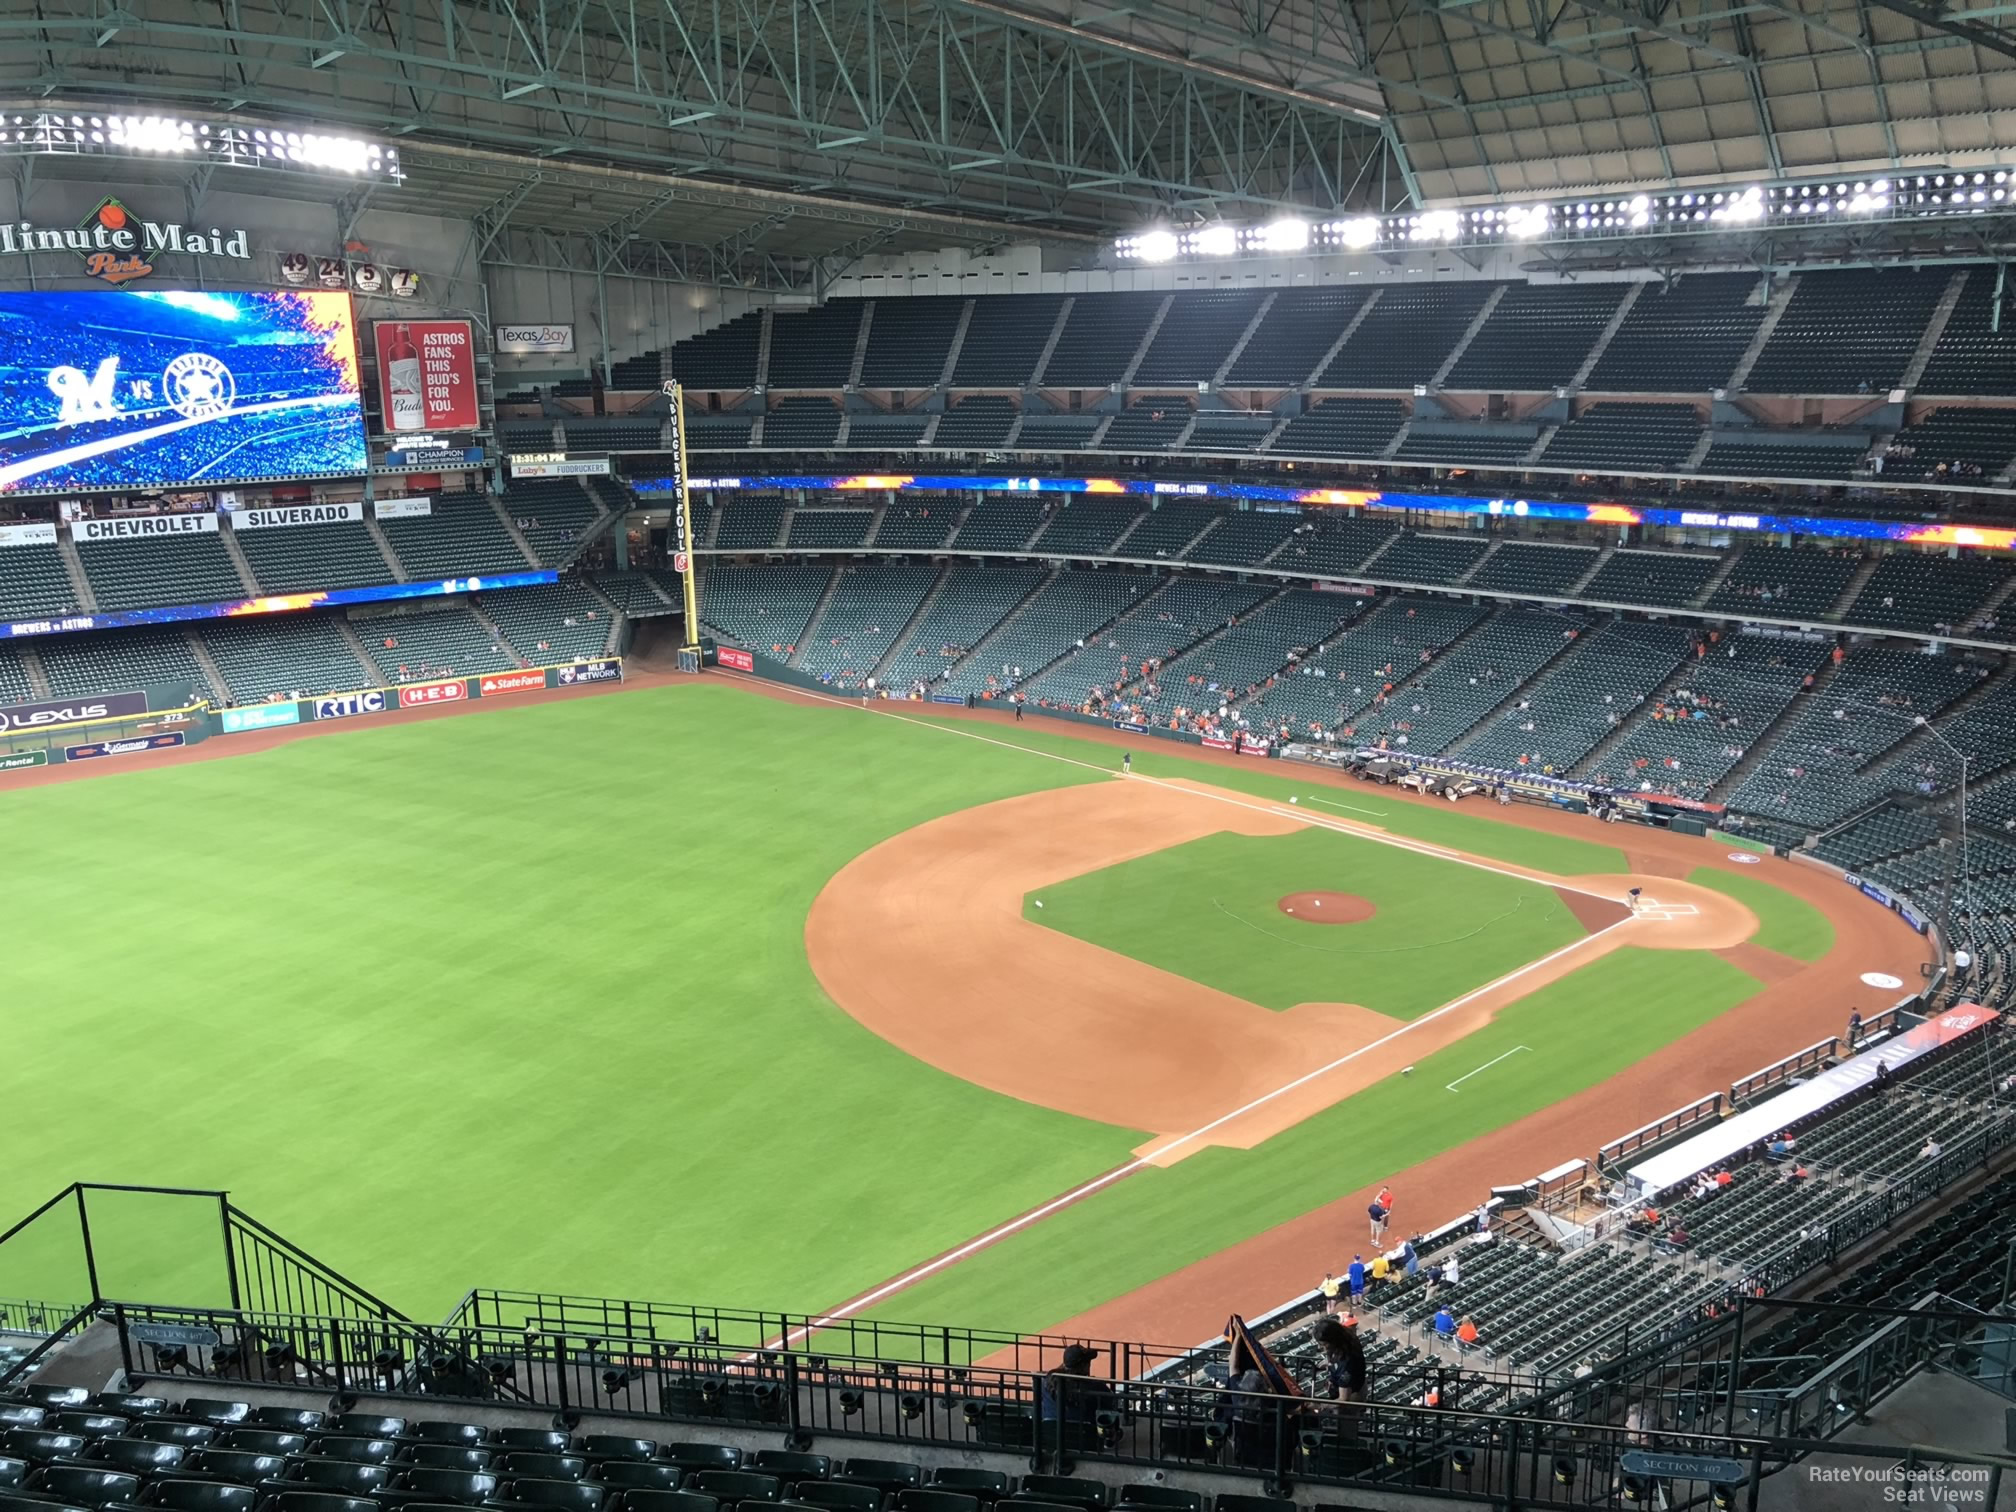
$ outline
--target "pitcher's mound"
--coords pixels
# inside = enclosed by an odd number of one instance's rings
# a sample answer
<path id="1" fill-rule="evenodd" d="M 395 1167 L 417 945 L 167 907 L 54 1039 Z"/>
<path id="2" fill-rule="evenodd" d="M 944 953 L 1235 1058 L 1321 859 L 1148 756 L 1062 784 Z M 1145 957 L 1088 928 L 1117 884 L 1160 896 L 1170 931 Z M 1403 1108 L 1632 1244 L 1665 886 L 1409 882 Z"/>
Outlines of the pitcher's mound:
<path id="1" fill-rule="evenodd" d="M 1374 916 L 1376 909 L 1368 900 L 1355 895 L 1333 892 L 1299 892 L 1282 897 L 1277 904 L 1281 911 L 1305 922 L 1332 924 L 1346 924 L 1362 922 Z"/>

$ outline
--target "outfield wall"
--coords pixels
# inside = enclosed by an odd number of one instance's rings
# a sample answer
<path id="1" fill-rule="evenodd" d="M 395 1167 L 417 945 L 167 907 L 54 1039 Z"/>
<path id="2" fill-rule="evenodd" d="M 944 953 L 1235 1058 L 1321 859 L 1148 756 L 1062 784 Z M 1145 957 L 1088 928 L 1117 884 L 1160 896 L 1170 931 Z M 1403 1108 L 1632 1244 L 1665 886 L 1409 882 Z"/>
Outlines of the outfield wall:
<path id="1" fill-rule="evenodd" d="M 138 755 L 196 744 L 216 731 L 211 709 L 188 684 L 160 684 L 111 693 L 56 698 L 0 708 L 0 773 L 74 762 Z"/>
<path id="2" fill-rule="evenodd" d="M 612 657 L 486 674 L 419 681 L 294 700 L 279 700 L 215 710 L 218 734 L 235 734 L 321 722 L 561 688 L 620 681 L 624 674 L 623 658 Z"/>

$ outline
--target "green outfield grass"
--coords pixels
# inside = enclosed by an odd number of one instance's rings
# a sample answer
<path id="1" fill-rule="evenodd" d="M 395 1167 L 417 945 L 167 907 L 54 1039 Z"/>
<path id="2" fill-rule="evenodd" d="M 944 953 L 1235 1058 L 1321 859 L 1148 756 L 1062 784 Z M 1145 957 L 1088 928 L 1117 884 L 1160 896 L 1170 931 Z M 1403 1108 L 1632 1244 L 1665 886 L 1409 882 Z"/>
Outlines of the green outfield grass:
<path id="1" fill-rule="evenodd" d="M 1308 1002 L 1351 1002 L 1400 1019 L 1414 1018 L 1583 936 L 1586 932 L 1552 888 L 1335 831 L 1317 828 L 1280 836 L 1212 835 L 1043 888 L 1024 899 L 1024 918 L 1277 1011 Z M 1298 891 L 1331 891 L 1363 896 L 1378 912 L 1359 924 L 1329 925 L 1284 914 L 1277 901 Z"/>
<path id="2" fill-rule="evenodd" d="M 1757 916 L 1760 928 L 1750 943 L 1805 961 L 1819 961 L 1832 950 L 1836 938 L 1832 922 L 1814 905 L 1762 879 L 1703 866 L 1691 872 L 1685 880 L 1735 899 Z"/>
<path id="3" fill-rule="evenodd" d="M 1489 1027 L 1419 1062 L 1412 1077 L 1392 1076 L 1249 1151 L 1211 1149 L 1169 1167 L 1144 1169 L 882 1303 L 869 1317 L 977 1319 L 995 1327 L 1029 1329 L 1052 1325 L 1433 1156 L 1489 1134 L 1603 1080 L 1756 993 L 1760 983 L 1709 953 L 1623 949 L 1507 1008 Z M 1459 1215 L 1423 1210 L 1397 1189 L 1395 1220 L 1403 1234 Z M 1336 1266 L 1341 1269 L 1367 1237 L 1362 1217 L 1354 1212 L 1338 1232 Z M 1286 1299 L 1242 1296 L 1227 1298 L 1227 1312 Z M 1513 1181 L 1533 1172 L 1508 1170 L 1496 1174 Z M 1446 1085 L 1475 1071 L 1452 1093 Z"/>
<path id="4" fill-rule="evenodd" d="M 438 1316 L 472 1284 L 806 1310 L 830 1305 L 1121 1163 L 1143 1136 L 992 1094 L 919 1063 L 861 1028 L 818 989 L 802 950 L 809 904 L 832 874 L 871 845 L 944 813 L 1049 787 L 1105 780 L 1113 750 L 1041 731 L 961 740 L 930 724 L 758 697 L 709 683 L 471 712 L 450 720 L 354 727 L 247 756 L 0 792 L 10 867 L 9 948 L 0 967 L 8 1050 L 0 1091 L 14 1134 L 0 1178 L 0 1227 L 74 1179 L 229 1189 L 239 1206 L 417 1317 Z M 1394 1103 L 1395 1126 L 1335 1114 L 1245 1157 L 1220 1151 L 1113 1194 L 890 1310 L 977 1325 L 1044 1323 L 1328 1199 L 1361 1176 L 1517 1117 L 1542 1090 L 1525 1052 L 1430 1109 Z M 107 1293 L 198 1304 L 221 1300 L 212 1205 L 94 1197 L 91 1222 Z M 1578 1004 L 1635 1003 L 1627 1022 L 1606 1019 L 1550 1086 L 1594 1078 L 1673 1035 L 1735 987 L 1722 963 L 1663 955 L 1643 982 L 1574 985 Z M 1610 847 L 1496 824 L 1482 806 L 1415 805 L 1355 787 L 1335 794 L 1401 833 L 1560 873 L 1623 870 Z M 56 1212 L 0 1250 L 0 1298 L 84 1299 L 74 1218 Z M 1156 749 L 1136 771 L 1195 778 L 1277 801 L 1310 788 L 1279 770 L 1219 768 Z M 1492 1053 L 1482 1037 L 1461 1047 L 1464 1068 Z"/>

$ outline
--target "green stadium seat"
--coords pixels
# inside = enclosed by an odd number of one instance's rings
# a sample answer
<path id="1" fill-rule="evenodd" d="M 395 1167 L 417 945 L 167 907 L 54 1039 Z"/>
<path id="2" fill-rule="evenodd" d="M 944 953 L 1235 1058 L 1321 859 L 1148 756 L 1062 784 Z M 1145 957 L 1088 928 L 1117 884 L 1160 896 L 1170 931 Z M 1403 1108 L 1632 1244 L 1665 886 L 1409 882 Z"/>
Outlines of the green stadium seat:
<path id="1" fill-rule="evenodd" d="M 597 1434 L 584 1436 L 579 1442 L 579 1452 L 591 1461 L 615 1461 L 620 1460 L 646 1461 L 658 1458 L 658 1446 L 655 1441 L 649 1439 Z"/>
<path id="2" fill-rule="evenodd" d="M 302 1458 L 291 1461 L 281 1477 L 283 1482 L 300 1484 L 350 1495 L 367 1495 L 388 1483 L 393 1472 L 387 1465 L 359 1463 L 347 1460 Z"/>
<path id="3" fill-rule="evenodd" d="M 717 1512 L 721 1500 L 711 1495 L 682 1490 L 637 1487 L 624 1490 L 621 1500 L 622 1512 Z"/>
<path id="4" fill-rule="evenodd" d="M 37 1428 L 43 1425 L 49 1411 L 40 1405 L 10 1402 L 0 1404 L 0 1431 L 13 1428 Z"/>
<path id="5" fill-rule="evenodd" d="M 915 1463 L 869 1458 L 850 1458 L 844 1461 L 836 1481 L 874 1486 L 887 1494 L 923 1486 L 923 1469 Z"/>
<path id="6" fill-rule="evenodd" d="M 1005 1473 L 989 1469 L 957 1466 L 938 1466 L 931 1472 L 927 1489 L 954 1492 L 972 1496 L 984 1501 L 992 1501 L 1010 1494 L 1010 1481 Z"/>
<path id="7" fill-rule="evenodd" d="M 425 1420 L 410 1425 L 406 1436 L 422 1443 L 448 1444 L 472 1447 L 484 1442 L 484 1429 L 476 1424 L 442 1420 Z"/>
<path id="8" fill-rule="evenodd" d="M 129 1432 L 129 1437 L 153 1442 L 172 1443 L 193 1447 L 208 1444 L 217 1437 L 218 1430 L 213 1425 L 165 1420 L 151 1420 L 136 1423 Z"/>
<path id="9" fill-rule="evenodd" d="M 799 1482 L 793 1489 L 793 1500 L 798 1503 L 812 1505 L 838 1512 L 880 1512 L 884 1499 L 884 1492 L 872 1485 L 829 1481 L 825 1482 Z"/>
<path id="10" fill-rule="evenodd" d="M 221 1425 L 235 1425 L 245 1423 L 251 1414 L 251 1404 L 240 1401 L 192 1397 L 184 1400 L 176 1409 L 178 1415 L 186 1419 Z"/>
<path id="11" fill-rule="evenodd" d="M 232 1428 L 223 1433 L 218 1442 L 221 1447 L 250 1451 L 255 1453 L 288 1456 L 305 1454 L 309 1440 L 307 1435 L 267 1429 L 245 1428 Z"/>
<path id="12" fill-rule="evenodd" d="M 495 1468 L 500 1477 L 509 1478 L 525 1477 L 545 1480 L 580 1481 L 586 1475 L 587 1461 L 581 1455 L 538 1452 L 513 1452 L 502 1456 Z"/>
<path id="13" fill-rule="evenodd" d="M 31 1474 L 28 1485 L 35 1493 L 80 1506 L 97 1507 L 114 1502 L 131 1501 L 139 1495 L 142 1485 L 142 1476 L 76 1464 L 51 1464 Z"/>
<path id="14" fill-rule="evenodd" d="M 608 1495 L 606 1488 L 598 1484 L 567 1480 L 556 1480 L 529 1477 L 509 1482 L 504 1499 L 507 1503 L 541 1506 L 557 1509 L 561 1512 L 601 1512 Z"/>
<path id="15" fill-rule="evenodd" d="M 166 1512 L 254 1512 L 259 1494 L 255 1488 L 218 1481 L 177 1477 L 154 1481 L 142 1492 L 142 1503 L 161 1508 Z"/>
<path id="16" fill-rule="evenodd" d="M 826 1480 L 831 1475 L 832 1463 L 830 1456 L 789 1450 L 765 1449 L 758 1451 L 748 1467 L 762 1473 L 777 1475 L 788 1480 L 814 1482 Z"/>
<path id="17" fill-rule="evenodd" d="M 18 1487 L 24 1482 L 29 1470 L 28 1463 L 22 1459 L 0 1459 L 0 1488 Z"/>
<path id="18" fill-rule="evenodd" d="M 369 1498 L 336 1494 L 325 1491 L 303 1490 L 283 1490 L 264 1506 L 261 1512 L 379 1512 L 378 1504 Z"/>
<path id="19" fill-rule="evenodd" d="M 475 1505 L 495 1495 L 499 1485 L 499 1477 L 491 1473 L 411 1466 L 400 1471 L 393 1483 L 394 1488 L 401 1491 L 420 1493 L 430 1500 Z"/>
<path id="20" fill-rule="evenodd" d="M 662 1445 L 661 1455 L 666 1461 L 690 1470 L 735 1469 L 742 1465 L 742 1450 L 735 1446 L 700 1443 L 675 1442 Z"/>
<path id="21" fill-rule="evenodd" d="M 688 1482 L 686 1488 L 726 1501 L 749 1502 L 769 1502 L 781 1499 L 781 1480 L 776 1476 L 738 1470 L 700 1470 Z"/>
<path id="22" fill-rule="evenodd" d="M 52 1431 L 77 1434 L 88 1439 L 113 1438 L 123 1436 L 129 1426 L 129 1420 L 125 1416 L 87 1411 L 67 1411 L 54 1414 L 44 1425 Z"/>
<path id="23" fill-rule="evenodd" d="M 910 1489 L 898 1494 L 896 1505 L 900 1512 L 977 1512 L 982 1504 L 977 1496 L 955 1492 L 927 1489 Z"/>
<path id="24" fill-rule="evenodd" d="M 1024 1498 L 1034 1498 L 1053 1503 L 1064 1503 L 1090 1509 L 1100 1509 L 1109 1505 L 1112 1498 L 1112 1488 L 1105 1482 L 1085 1478 L 1046 1474 L 1032 1474 L 1021 1477 L 1016 1494 Z"/>
<path id="25" fill-rule="evenodd" d="M 409 1442 L 401 1446 L 397 1459 L 399 1463 L 430 1468 L 479 1472 L 490 1469 L 495 1452 L 487 1448 L 448 1444 Z"/>
<path id="26" fill-rule="evenodd" d="M 390 1462 L 399 1446 L 395 1440 L 388 1438 L 373 1438 L 333 1435 L 325 1435 L 314 1442 L 308 1451 L 311 1456 L 363 1463 L 382 1464 Z"/>
<path id="27" fill-rule="evenodd" d="M 590 1478 L 615 1490 L 642 1489 L 677 1490 L 688 1473 L 679 1466 L 657 1461 L 611 1460 L 594 1465 Z"/>
<path id="28" fill-rule="evenodd" d="M 13 1428 L 0 1435 L 0 1455 L 24 1460 L 39 1465 L 81 1457 L 90 1441 L 78 1435 L 63 1434 L 41 1429 Z"/>
<path id="29" fill-rule="evenodd" d="M 1146 1508 L 1168 1509 L 1168 1512 L 1205 1512 L 1205 1499 L 1201 1493 L 1151 1483 L 1134 1483 L 1122 1487 L 1117 1498 L 1117 1504 Z"/>
<path id="30" fill-rule="evenodd" d="M 144 1475 L 153 1475 L 173 1471 L 179 1468 L 188 1451 L 182 1446 L 121 1437 L 109 1437 L 92 1442 L 84 1457 L 87 1462 L 113 1469 Z"/>
<path id="31" fill-rule="evenodd" d="M 169 1403 L 165 1397 L 109 1392 L 100 1392 L 90 1396 L 85 1405 L 95 1411 L 120 1414 L 130 1418 L 159 1416 L 168 1413 Z"/>
<path id="32" fill-rule="evenodd" d="M 371 1439 L 400 1439 L 407 1435 L 407 1419 L 366 1412 L 350 1412 L 331 1417 L 323 1426 L 326 1433 Z"/>
<path id="33" fill-rule="evenodd" d="M 182 1468 L 187 1472 L 247 1485 L 256 1485 L 265 1481 L 279 1478 L 284 1472 L 287 1462 L 284 1456 L 219 1447 L 204 1447 L 186 1456 Z"/>

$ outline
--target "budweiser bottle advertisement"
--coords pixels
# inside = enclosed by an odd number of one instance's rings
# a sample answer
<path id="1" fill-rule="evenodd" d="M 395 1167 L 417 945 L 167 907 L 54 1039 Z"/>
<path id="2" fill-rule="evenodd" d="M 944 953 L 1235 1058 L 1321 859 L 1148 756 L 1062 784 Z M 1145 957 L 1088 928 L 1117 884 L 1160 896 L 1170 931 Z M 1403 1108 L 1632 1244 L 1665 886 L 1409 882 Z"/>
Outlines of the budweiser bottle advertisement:
<path id="1" fill-rule="evenodd" d="M 397 433 L 424 430 L 426 421 L 420 354 L 413 341 L 410 324 L 398 324 L 384 354 L 384 370 L 386 375 L 385 412 L 389 428 Z"/>

